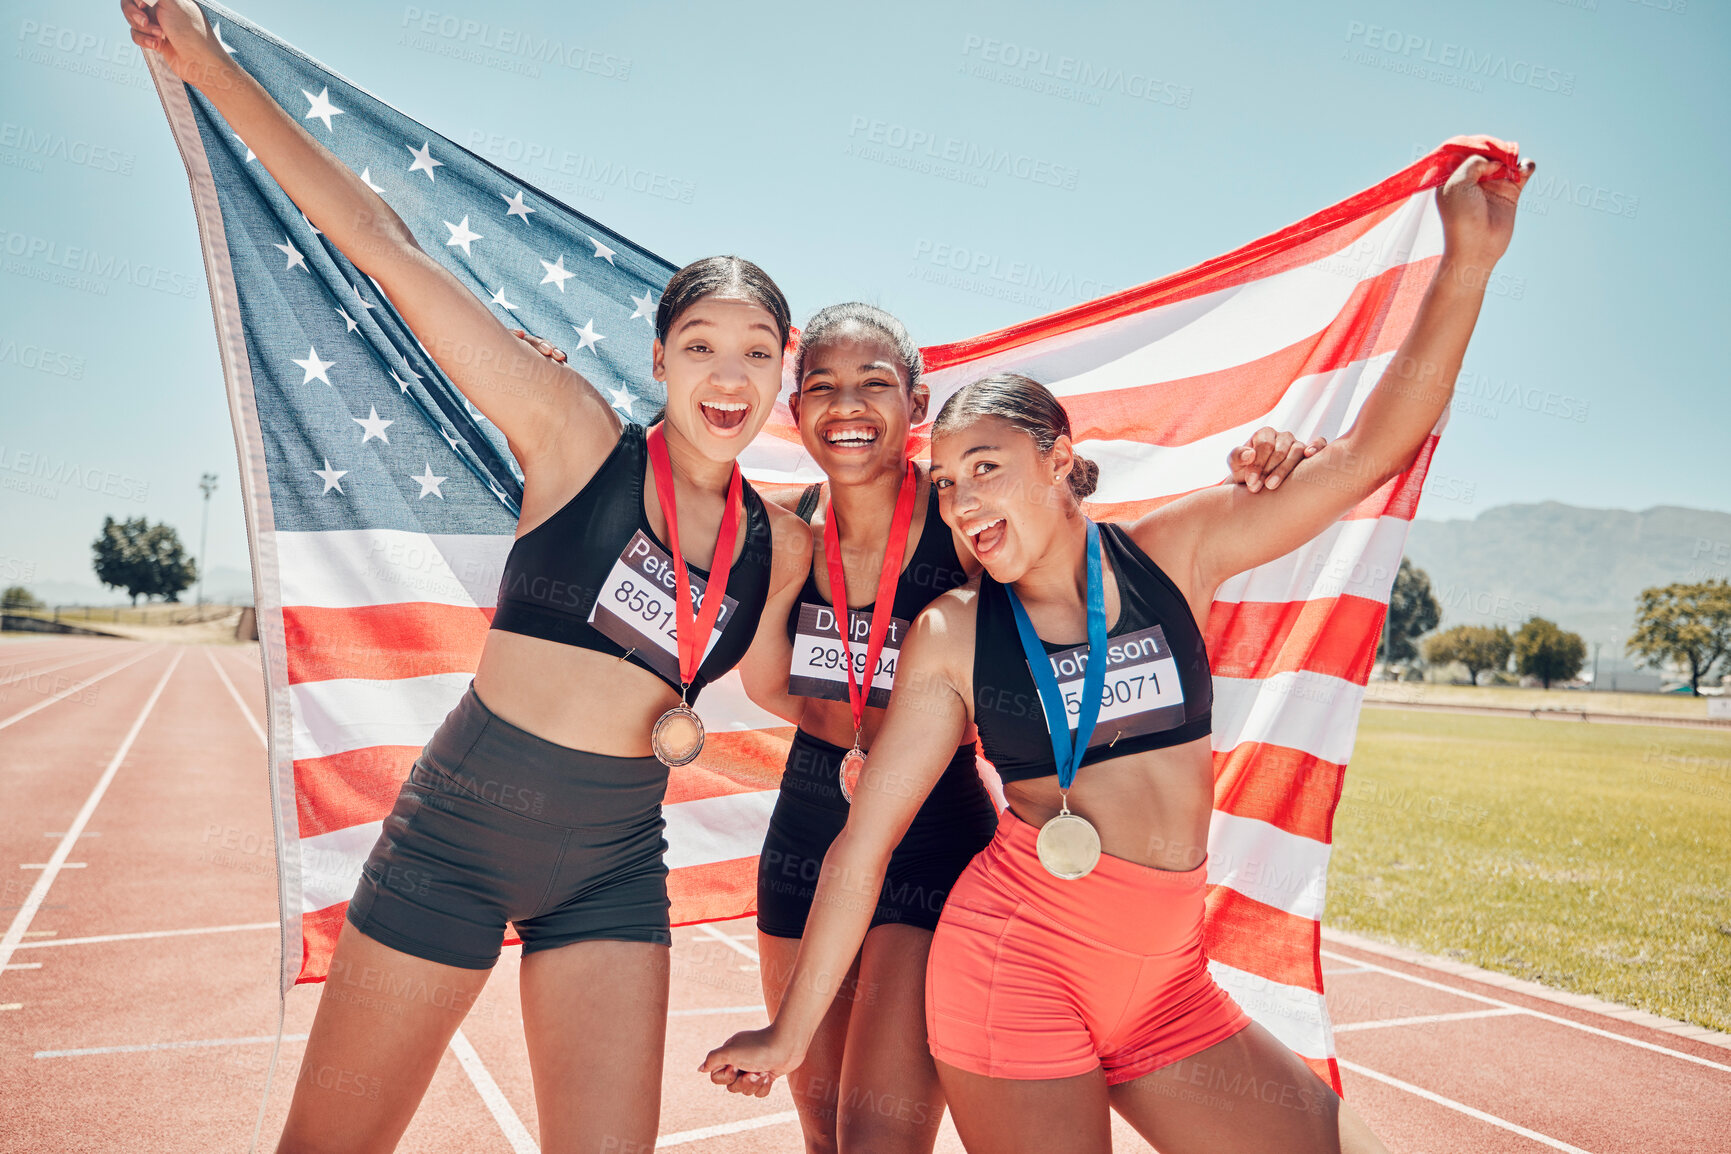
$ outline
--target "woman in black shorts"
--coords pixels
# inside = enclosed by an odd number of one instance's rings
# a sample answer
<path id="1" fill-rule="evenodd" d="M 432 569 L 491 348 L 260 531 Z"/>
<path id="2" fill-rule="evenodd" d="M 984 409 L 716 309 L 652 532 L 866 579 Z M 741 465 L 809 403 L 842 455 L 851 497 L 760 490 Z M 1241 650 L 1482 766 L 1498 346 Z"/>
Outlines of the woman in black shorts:
<path id="1" fill-rule="evenodd" d="M 742 659 L 760 624 L 777 634 L 809 565 L 809 529 L 742 483 L 735 460 L 773 411 L 790 320 L 783 295 L 758 267 L 734 257 L 713 257 L 681 269 L 668 284 L 656 316 L 653 375 L 667 387 L 666 420 L 651 430 L 622 422 L 579 374 L 525 350 L 466 287 L 421 249 L 392 209 L 276 104 L 212 36 L 198 8 L 185 0 L 125 1 L 134 38 L 201 91 L 309 219 L 377 284 L 453 383 L 505 436 L 525 475 L 521 517 L 474 682 L 417 759 L 364 869 L 331 963 L 279 1150 L 390 1150 L 402 1135 L 465 1011 L 484 985 L 510 922 L 523 940 L 522 1006 L 543 1150 L 651 1150 L 657 1136 L 670 945 L 661 808 L 669 767 L 690 753 L 698 731 L 683 703 Z M 653 602 L 667 610 L 654 624 L 608 606 Z M 355 1084 L 377 1088 L 365 1097 L 342 1091 Z"/>

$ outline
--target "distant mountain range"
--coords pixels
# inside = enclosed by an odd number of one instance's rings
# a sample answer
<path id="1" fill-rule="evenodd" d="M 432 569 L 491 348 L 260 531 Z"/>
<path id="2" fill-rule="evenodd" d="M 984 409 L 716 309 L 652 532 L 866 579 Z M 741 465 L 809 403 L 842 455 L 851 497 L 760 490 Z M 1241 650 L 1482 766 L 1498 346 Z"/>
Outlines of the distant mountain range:
<path id="1" fill-rule="evenodd" d="M 1442 610 L 1443 627 L 1461 624 L 1507 625 L 1513 628 L 1536 613 L 1582 635 L 1588 643 L 1602 642 L 1604 658 L 1620 657 L 1634 618 L 1637 596 L 1645 587 L 1731 577 L 1731 514 L 1668 506 L 1639 511 L 1581 508 L 1555 502 L 1491 507 L 1470 520 L 1413 522 L 1405 555 L 1428 574 Z"/>

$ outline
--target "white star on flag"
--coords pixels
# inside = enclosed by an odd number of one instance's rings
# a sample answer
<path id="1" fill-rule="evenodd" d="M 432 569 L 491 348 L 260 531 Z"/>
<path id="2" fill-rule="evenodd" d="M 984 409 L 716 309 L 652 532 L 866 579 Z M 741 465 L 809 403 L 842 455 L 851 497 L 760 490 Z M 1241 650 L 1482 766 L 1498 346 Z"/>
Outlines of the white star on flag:
<path id="1" fill-rule="evenodd" d="M 302 119 L 320 118 L 328 131 L 332 131 L 331 116 L 343 114 L 343 110 L 332 105 L 328 97 L 328 86 L 321 89 L 320 94 L 316 97 L 303 89 L 303 95 L 308 99 L 310 107 Z"/>
<path id="2" fill-rule="evenodd" d="M 508 310 L 514 310 L 518 307 L 505 300 L 503 286 L 501 285 L 493 294 L 490 301 Z"/>
<path id="3" fill-rule="evenodd" d="M 402 394 L 407 394 L 411 383 L 397 376 L 396 372 L 392 370 L 389 375 L 398 386 Z"/>
<path id="4" fill-rule="evenodd" d="M 630 297 L 637 308 L 628 319 L 636 319 L 642 316 L 653 328 L 655 309 L 651 291 L 647 286 L 643 298 Z"/>
<path id="5" fill-rule="evenodd" d="M 369 417 L 364 419 L 358 417 L 350 419 L 363 427 L 363 444 L 375 437 L 389 445 L 385 429 L 395 421 L 381 418 L 377 415 L 376 406 L 369 406 Z"/>
<path id="6" fill-rule="evenodd" d="M 594 258 L 607 260 L 611 264 L 615 263 L 612 259 L 616 251 L 591 237 L 586 237 L 595 247 Z"/>
<path id="7" fill-rule="evenodd" d="M 564 293 L 564 281 L 576 275 L 564 268 L 562 253 L 555 264 L 540 260 L 546 271 L 546 275 L 540 283 L 556 283 L 560 291 Z"/>
<path id="8" fill-rule="evenodd" d="M 234 139 L 246 147 L 246 153 L 245 162 L 250 163 L 256 159 L 256 155 L 250 147 L 246 146 L 246 142 L 236 134 L 230 134 L 234 136 Z"/>
<path id="9" fill-rule="evenodd" d="M 284 271 L 289 271 L 298 264 L 303 270 L 307 270 L 303 254 L 294 246 L 290 237 L 285 236 L 285 243 L 272 245 L 283 252 L 287 258 L 287 263 Z"/>
<path id="10" fill-rule="evenodd" d="M 580 341 L 576 351 L 581 351 L 586 348 L 593 349 L 599 340 L 606 339 L 604 335 L 596 333 L 593 328 L 593 318 L 591 318 L 582 326 L 571 326 L 579 333 Z"/>
<path id="11" fill-rule="evenodd" d="M 314 235 L 323 235 L 321 231 L 311 222 L 309 217 L 303 212 L 303 220 Z"/>
<path id="12" fill-rule="evenodd" d="M 354 292 L 360 305 L 365 309 L 371 310 L 374 306 L 365 301 L 357 285 L 350 285 Z"/>
<path id="13" fill-rule="evenodd" d="M 494 482 L 489 481 L 489 490 L 500 500 L 501 504 L 509 505 L 509 500 L 507 494 Z"/>
<path id="14" fill-rule="evenodd" d="M 460 445 L 466 443 L 463 439 L 448 431 L 441 427 L 440 431 L 453 451 L 457 450 Z"/>
<path id="15" fill-rule="evenodd" d="M 382 196 L 385 190 L 373 182 L 370 177 L 370 166 L 363 168 L 360 178 L 367 187 L 376 193 Z"/>
<path id="16" fill-rule="evenodd" d="M 633 417 L 632 398 L 627 388 L 622 387 L 608 390 L 612 399 L 610 404 L 628 418 Z"/>
<path id="17" fill-rule="evenodd" d="M 446 243 L 446 247 L 457 246 L 461 245 L 466 255 L 472 255 L 470 245 L 474 240 L 484 239 L 480 234 L 470 231 L 467 214 L 457 225 L 447 221 L 442 222 L 451 234 L 450 238 Z"/>
<path id="18" fill-rule="evenodd" d="M 415 159 L 408 170 L 410 174 L 416 171 L 425 171 L 430 181 L 434 181 L 433 167 L 443 166 L 444 162 L 436 160 L 430 156 L 430 141 L 423 143 L 422 149 L 417 150 L 410 146 L 405 145 Z"/>
<path id="19" fill-rule="evenodd" d="M 344 309 L 338 307 L 335 309 L 344 320 L 346 324 L 346 332 L 355 332 L 359 324 Z"/>
<path id="20" fill-rule="evenodd" d="M 303 368 L 305 375 L 303 379 L 303 385 L 317 379 L 328 385 L 332 384 L 325 373 L 327 369 L 334 366 L 334 361 L 323 361 L 318 358 L 316 352 L 316 347 L 309 346 L 309 356 L 305 359 L 292 359 L 294 363 Z"/>
<path id="21" fill-rule="evenodd" d="M 429 462 L 424 467 L 424 472 L 421 476 L 410 475 L 410 479 L 418 483 L 421 488 L 417 499 L 421 499 L 430 494 L 444 500 L 440 486 L 448 478 L 444 476 L 435 476 L 431 471 Z"/>
<path id="22" fill-rule="evenodd" d="M 235 54 L 234 48 L 223 40 L 221 33 L 221 26 L 220 22 L 213 22 L 213 33 L 218 44 L 232 58 Z"/>
<path id="23" fill-rule="evenodd" d="M 333 470 L 327 456 L 324 460 L 324 469 L 313 471 L 325 482 L 321 495 L 329 493 L 333 488 L 340 494 L 345 493 L 340 484 L 340 478 L 348 473 L 348 470 Z"/>
<path id="24" fill-rule="evenodd" d="M 523 194 L 520 189 L 512 196 L 499 195 L 508 203 L 507 216 L 519 216 L 524 222 L 528 224 L 528 215 L 538 210 L 526 205 L 523 200 Z"/>

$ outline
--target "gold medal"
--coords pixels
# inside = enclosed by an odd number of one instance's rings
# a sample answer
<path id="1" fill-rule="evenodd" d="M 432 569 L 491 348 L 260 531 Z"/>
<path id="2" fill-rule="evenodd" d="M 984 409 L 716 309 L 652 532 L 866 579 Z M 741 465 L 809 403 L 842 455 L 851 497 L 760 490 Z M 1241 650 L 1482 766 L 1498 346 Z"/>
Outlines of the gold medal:
<path id="1" fill-rule="evenodd" d="M 704 725 L 697 713 L 682 702 L 664 713 L 654 725 L 651 738 L 654 755 L 668 767 L 683 766 L 695 760 L 701 752 L 705 739 Z"/>
<path id="2" fill-rule="evenodd" d="M 1042 826 L 1037 837 L 1037 855 L 1043 867 L 1054 876 L 1064 880 L 1075 880 L 1086 876 L 1093 870 L 1101 854 L 1101 844 L 1098 833 L 1088 820 L 1069 811 L 1066 806 Z"/>
<path id="3" fill-rule="evenodd" d="M 842 795 L 850 804 L 866 764 L 866 757 L 857 744 L 841 758 L 838 776 Z"/>

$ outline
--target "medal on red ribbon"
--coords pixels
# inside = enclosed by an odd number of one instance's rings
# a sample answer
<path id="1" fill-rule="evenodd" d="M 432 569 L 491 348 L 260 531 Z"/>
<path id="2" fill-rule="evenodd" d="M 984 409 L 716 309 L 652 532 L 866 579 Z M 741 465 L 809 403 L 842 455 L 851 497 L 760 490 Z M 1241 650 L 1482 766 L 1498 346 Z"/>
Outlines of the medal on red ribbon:
<path id="1" fill-rule="evenodd" d="M 838 525 L 832 501 L 827 505 L 824 533 L 826 559 L 830 578 L 830 592 L 845 660 L 849 698 L 854 726 L 854 743 L 839 765 L 839 783 L 843 796 L 850 804 L 867 759 L 860 747 L 864 710 L 893 615 L 894 596 L 899 580 L 917 492 L 917 470 L 910 460 L 898 494 L 881 570 L 864 657 L 863 684 L 856 680 L 851 644 L 853 612 L 849 606 L 845 570 L 841 557 Z"/>
<path id="2" fill-rule="evenodd" d="M 705 733 L 700 717 L 686 702 L 690 684 L 694 680 L 724 600 L 736 542 L 743 481 L 737 461 L 733 464 L 708 583 L 700 606 L 694 609 L 690 574 L 680 547 L 672 470 L 661 423 L 648 431 L 646 440 L 660 507 L 666 524 L 669 549 L 675 573 L 675 622 L 682 701 L 665 712 L 652 728 L 651 743 L 655 757 L 672 768 L 694 762 L 703 748 Z"/>

